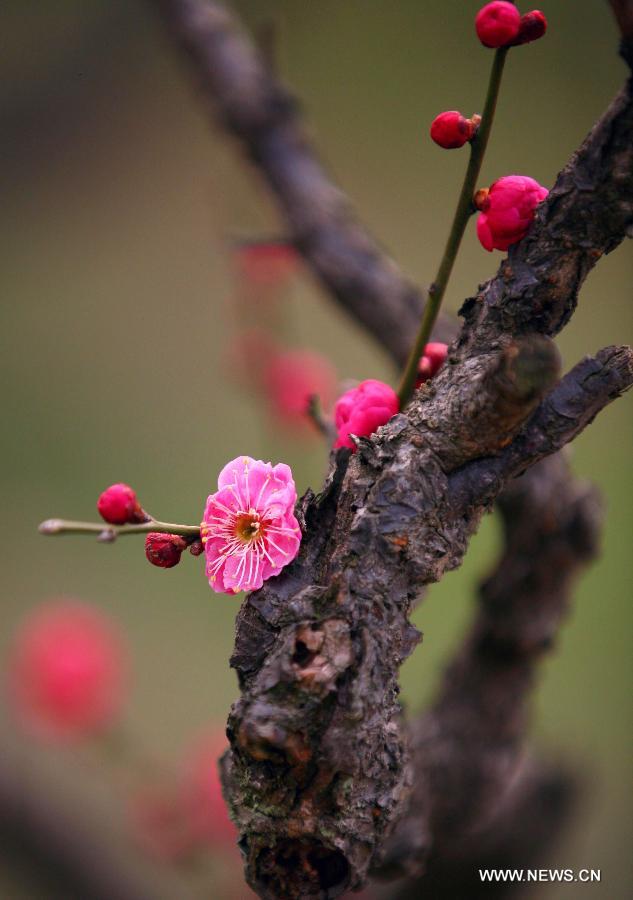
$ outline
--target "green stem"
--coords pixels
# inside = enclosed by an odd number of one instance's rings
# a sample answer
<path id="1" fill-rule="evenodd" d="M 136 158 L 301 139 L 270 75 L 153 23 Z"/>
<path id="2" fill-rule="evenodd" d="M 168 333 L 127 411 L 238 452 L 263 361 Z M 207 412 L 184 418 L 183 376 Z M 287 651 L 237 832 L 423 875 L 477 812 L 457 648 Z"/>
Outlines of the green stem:
<path id="1" fill-rule="evenodd" d="M 473 197 L 491 130 L 506 56 L 509 47 L 496 49 L 491 70 L 482 118 L 477 133 L 471 142 L 469 161 L 450 231 L 436 278 L 429 289 L 427 301 L 419 331 L 405 367 L 398 390 L 398 395 L 401 410 L 407 404 L 413 392 L 420 358 L 429 340 L 438 315 L 448 282 L 469 217 L 473 212 Z"/>
<path id="2" fill-rule="evenodd" d="M 121 535 L 132 534 L 139 534 L 153 532 L 176 534 L 188 537 L 197 538 L 200 533 L 200 526 L 193 526 L 161 522 L 154 520 L 136 524 L 117 525 L 56 519 L 50 519 L 41 523 L 38 530 L 44 535 L 73 534 L 90 534 L 105 535 L 107 539 L 112 540 Z"/>

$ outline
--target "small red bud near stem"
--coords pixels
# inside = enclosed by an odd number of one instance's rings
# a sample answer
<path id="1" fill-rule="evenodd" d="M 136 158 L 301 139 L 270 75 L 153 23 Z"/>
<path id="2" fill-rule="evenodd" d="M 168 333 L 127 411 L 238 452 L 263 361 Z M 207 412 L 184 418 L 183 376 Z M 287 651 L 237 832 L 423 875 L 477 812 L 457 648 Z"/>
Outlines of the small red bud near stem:
<path id="1" fill-rule="evenodd" d="M 163 568 L 172 568 L 180 562 L 182 552 L 187 548 L 187 542 L 179 535 L 154 532 L 150 532 L 146 537 L 145 548 L 145 553 L 148 560 L 151 564 Z"/>
<path id="2" fill-rule="evenodd" d="M 521 17 L 515 5 L 507 0 L 494 0 L 480 9 L 475 20 L 476 32 L 482 44 L 489 48 L 498 48 L 506 46 L 512 43 L 519 33 Z"/>
<path id="3" fill-rule="evenodd" d="M 430 128 L 430 135 L 433 141 L 444 149 L 454 149 L 459 148 L 472 139 L 481 121 L 481 116 L 475 115 L 470 119 L 465 118 L 459 111 L 451 110 L 440 113 L 433 121 Z"/>
<path id="4" fill-rule="evenodd" d="M 124 483 L 117 483 L 108 487 L 100 496 L 97 503 L 98 512 L 108 524 L 120 525 L 144 522 L 148 519 L 138 502 L 135 491 L 128 485 Z"/>
<path id="5" fill-rule="evenodd" d="M 547 21 L 545 16 L 540 10 L 534 10 L 521 17 L 518 35 L 512 43 L 518 45 L 529 43 L 539 39 L 546 33 L 547 27 Z"/>

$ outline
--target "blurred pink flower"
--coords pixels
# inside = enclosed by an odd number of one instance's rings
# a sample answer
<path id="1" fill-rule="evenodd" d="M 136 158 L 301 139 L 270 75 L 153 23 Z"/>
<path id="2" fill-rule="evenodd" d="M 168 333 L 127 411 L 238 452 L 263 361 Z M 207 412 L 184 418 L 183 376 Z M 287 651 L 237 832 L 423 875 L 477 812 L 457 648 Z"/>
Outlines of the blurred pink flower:
<path id="1" fill-rule="evenodd" d="M 205 548 L 207 577 L 212 588 L 217 592 L 236 593 L 242 590 L 258 590 L 266 579 L 278 574 L 298 553 L 302 534 L 294 514 L 296 491 L 290 468 L 281 462 L 275 466 L 243 455 L 228 463 L 218 477 L 218 491 L 208 497 L 201 529 L 201 537 Z"/>
<path id="2" fill-rule="evenodd" d="M 439 342 L 431 342 L 426 345 L 422 356 L 419 361 L 416 382 L 416 388 L 435 375 L 444 364 L 446 360 L 448 352 L 448 348 L 447 344 Z"/>
<path id="3" fill-rule="evenodd" d="M 247 388 L 261 389 L 267 370 L 277 351 L 276 342 L 265 329 L 258 327 L 254 327 L 238 332 L 231 341 L 225 357 L 225 364 L 234 378 Z"/>
<path id="4" fill-rule="evenodd" d="M 158 860 L 170 862 L 178 862 L 190 856 L 197 849 L 189 822 L 183 814 L 179 793 L 176 787 L 158 783 L 153 785 L 146 785 L 134 791 L 129 800 L 128 813 L 130 825 L 136 842 L 147 855 Z"/>
<path id="5" fill-rule="evenodd" d="M 390 386 L 378 380 L 370 379 L 362 382 L 356 387 L 346 392 L 337 400 L 335 408 L 335 423 L 338 434 L 334 447 L 347 447 L 355 451 L 356 447 L 351 439 L 350 433 L 359 437 L 372 435 L 379 426 L 384 424 L 399 411 L 399 402 L 396 394 Z"/>
<path id="6" fill-rule="evenodd" d="M 56 738 L 79 738 L 107 728 L 119 712 L 126 687 L 123 639 L 113 623 L 94 608 L 77 601 L 61 600 L 43 604 L 28 616 L 15 637 L 10 660 L 9 676 L 10 696 L 17 713 L 28 728 L 40 736 Z"/>
<path id="7" fill-rule="evenodd" d="M 281 285 L 298 269 L 300 258 L 292 245 L 283 240 L 258 240 L 238 244 L 235 251 L 239 275 L 249 284 L 255 287 L 277 287 Z"/>
<path id="8" fill-rule="evenodd" d="M 186 752 L 178 772 L 142 787 L 132 795 L 129 810 L 132 828 L 138 843 L 147 854 L 162 860 L 177 862 L 203 850 L 220 850 L 224 854 L 234 848 L 236 852 L 232 864 L 238 862 L 237 847 L 238 832 L 229 816 L 227 806 L 223 797 L 218 767 L 218 760 L 229 746 L 223 731 L 216 729 L 196 739 Z"/>
<path id="9" fill-rule="evenodd" d="M 224 845 L 236 846 L 238 835 L 236 827 L 230 819 L 227 806 L 223 796 L 218 766 L 219 759 L 228 748 L 228 742 L 223 732 L 219 730 L 201 737 L 190 747 L 184 763 L 180 794 L 183 807 L 192 833 L 198 841 L 213 846 Z"/>
<path id="10" fill-rule="evenodd" d="M 531 177 L 518 175 L 510 175 L 498 179 L 491 186 L 489 190 L 483 189 L 477 192 L 475 199 L 477 207 L 481 211 L 477 220 L 477 235 L 483 247 L 490 252 L 494 249 L 505 251 L 525 236 L 534 218 L 536 206 L 548 196 L 549 191 Z"/>
<path id="11" fill-rule="evenodd" d="M 308 401 L 311 395 L 318 395 L 323 408 L 329 408 L 334 398 L 337 381 L 335 369 L 327 358 L 316 352 L 308 350 L 290 350 L 277 353 L 272 356 L 264 373 L 264 381 L 273 412 L 287 424 L 298 428 L 309 427 L 310 423 L 307 413 Z"/>

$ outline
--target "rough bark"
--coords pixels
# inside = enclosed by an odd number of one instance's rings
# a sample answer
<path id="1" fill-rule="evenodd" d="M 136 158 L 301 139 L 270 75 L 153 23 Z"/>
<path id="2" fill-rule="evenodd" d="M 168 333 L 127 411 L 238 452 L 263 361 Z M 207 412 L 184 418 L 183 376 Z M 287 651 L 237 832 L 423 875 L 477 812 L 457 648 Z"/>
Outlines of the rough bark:
<path id="1" fill-rule="evenodd" d="M 498 502 L 504 527 L 504 545 L 496 568 L 481 586 L 479 608 L 464 644 L 447 670 L 441 690 L 433 707 L 412 724 L 410 742 L 416 777 L 407 808 L 393 832 L 382 864 L 389 872 L 420 872 L 424 867 L 437 870 L 434 879 L 448 879 L 452 870 L 444 864 L 463 855 L 471 861 L 479 846 L 482 860 L 497 840 L 499 857 L 508 852 L 507 822 L 513 820 L 511 846 L 520 845 L 524 829 L 531 838 L 523 840 L 524 865 L 534 837 L 535 824 L 520 817 L 515 806 L 538 801 L 543 776 L 548 784 L 553 773 L 525 772 L 524 738 L 529 715 L 529 698 L 540 656 L 553 648 L 560 624 L 569 606 L 573 584 L 581 569 L 597 555 L 601 512 L 596 490 L 572 477 L 564 453 L 544 459 L 506 488 Z M 526 798 L 526 783 L 536 799 Z"/>

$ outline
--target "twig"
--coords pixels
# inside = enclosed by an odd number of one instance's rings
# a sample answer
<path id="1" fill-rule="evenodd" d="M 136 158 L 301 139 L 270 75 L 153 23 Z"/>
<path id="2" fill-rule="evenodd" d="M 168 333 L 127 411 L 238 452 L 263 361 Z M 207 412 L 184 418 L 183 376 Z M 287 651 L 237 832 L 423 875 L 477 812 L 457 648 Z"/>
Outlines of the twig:
<path id="1" fill-rule="evenodd" d="M 493 60 L 482 119 L 476 134 L 471 141 L 469 160 L 453 221 L 437 275 L 428 292 L 428 301 L 425 307 L 420 327 L 408 358 L 398 390 L 398 394 L 401 410 L 406 405 L 414 389 L 418 368 L 418 364 L 433 330 L 460 245 L 469 219 L 474 211 L 473 196 L 491 131 L 505 62 L 509 47 L 496 49 Z"/>

